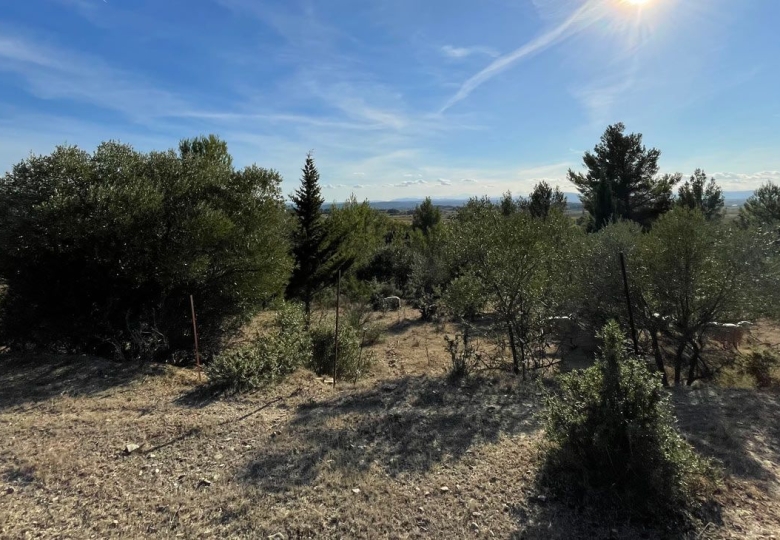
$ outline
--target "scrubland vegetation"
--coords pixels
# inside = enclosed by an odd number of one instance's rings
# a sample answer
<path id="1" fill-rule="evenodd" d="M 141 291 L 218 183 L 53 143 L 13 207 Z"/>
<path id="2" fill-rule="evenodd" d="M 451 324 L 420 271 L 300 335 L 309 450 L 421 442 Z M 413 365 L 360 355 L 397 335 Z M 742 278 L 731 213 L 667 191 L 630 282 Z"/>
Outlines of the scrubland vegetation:
<path id="1" fill-rule="evenodd" d="M 405 224 L 354 198 L 326 209 L 313 155 L 306 157 L 300 188 L 285 203 L 280 174 L 257 166 L 235 169 L 225 143 L 213 136 L 184 140 L 177 151 L 141 153 L 122 143 L 106 142 L 91 154 L 71 146 L 23 160 L 0 180 L 0 375 L 9 392 L 0 402 L 9 447 L 0 454 L 0 479 L 6 486 L 0 534 L 18 538 L 63 529 L 72 537 L 88 536 L 449 537 L 719 537 L 780 534 L 778 520 L 749 519 L 734 508 L 749 498 L 750 513 L 780 512 L 780 435 L 777 424 L 780 359 L 775 323 L 780 315 L 780 187 L 768 184 L 758 189 L 733 220 L 725 217 L 722 190 L 701 169 L 684 182 L 680 174 L 658 175 L 660 153 L 617 123 L 584 158 L 584 170 L 567 175 L 581 193 L 583 214 L 572 220 L 564 193 L 542 181 L 528 197 L 475 198 L 445 217 L 428 198 Z M 52 461 L 51 452 L 83 453 L 79 439 L 93 443 L 94 463 Z M 195 303 L 204 374 L 195 373 L 190 295 Z M 115 489 L 144 489 L 137 506 L 125 502 L 100 478 L 111 471 Z M 718 418 L 730 398 L 743 402 L 745 419 Z M 96 519 L 87 502 L 101 499 L 118 517 Z M 28 433 L 58 433 L 45 452 Z M 63 513 L 41 514 L 56 489 Z M 39 411 L 65 415 L 72 426 L 55 425 Z M 728 450 L 741 438 L 740 449 L 761 472 Z M 133 449 L 115 437 L 131 437 L 145 443 Z M 107 399 L 105 416 L 93 400 Z M 144 488 L 133 475 L 152 478 Z"/>

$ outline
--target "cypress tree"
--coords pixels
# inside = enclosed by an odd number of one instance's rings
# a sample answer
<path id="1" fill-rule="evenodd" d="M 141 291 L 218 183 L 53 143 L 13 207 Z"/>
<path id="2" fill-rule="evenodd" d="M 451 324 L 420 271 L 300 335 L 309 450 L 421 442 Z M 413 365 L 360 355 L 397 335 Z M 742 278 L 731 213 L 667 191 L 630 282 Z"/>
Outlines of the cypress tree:
<path id="1" fill-rule="evenodd" d="M 322 207 L 324 203 L 319 184 L 319 174 L 316 168 L 312 154 L 308 153 L 302 172 L 301 185 L 290 198 L 293 203 L 293 212 L 297 222 L 293 237 L 293 255 L 296 265 L 293 271 L 287 291 L 288 297 L 302 300 L 308 321 L 311 310 L 311 304 L 316 293 L 332 282 L 340 265 L 335 255 L 341 242 L 329 238 L 326 221 L 323 216 Z"/>

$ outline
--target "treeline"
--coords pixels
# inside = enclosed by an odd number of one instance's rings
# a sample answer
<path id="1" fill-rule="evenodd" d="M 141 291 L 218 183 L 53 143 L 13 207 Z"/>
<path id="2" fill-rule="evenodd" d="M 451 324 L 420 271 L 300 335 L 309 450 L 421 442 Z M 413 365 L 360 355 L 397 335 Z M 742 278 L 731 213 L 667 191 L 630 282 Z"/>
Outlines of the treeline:
<path id="1" fill-rule="evenodd" d="M 703 333 L 711 323 L 775 315 L 778 268 L 777 225 L 780 221 L 780 188 L 767 183 L 746 203 L 737 220 L 724 220 L 722 190 L 700 170 L 684 182 L 680 175 L 658 175 L 659 150 L 645 148 L 640 134 L 626 134 L 622 124 L 609 127 L 594 150 L 584 155 L 585 170 L 567 175 L 581 193 L 585 213 L 577 222 L 564 216 L 566 197 L 542 181 L 528 198 L 473 199 L 446 220 L 428 198 L 414 212 L 411 226 L 399 222 L 353 198 L 326 211 L 313 156 L 306 157 L 300 188 L 291 196 L 293 211 L 286 207 L 278 172 L 253 166 L 235 170 L 225 143 L 213 136 L 182 141 L 177 151 L 143 153 L 116 142 L 103 143 L 92 155 L 74 147 L 59 147 L 51 155 L 31 157 L 14 166 L 0 181 L 0 274 L 5 287 L 0 312 L 3 344 L 15 348 L 41 347 L 149 360 L 188 355 L 192 344 L 189 296 L 195 297 L 206 355 L 218 352 L 230 336 L 255 313 L 284 298 L 302 302 L 307 321 L 314 306 L 331 306 L 337 272 L 342 272 L 342 294 L 352 302 L 380 307 L 385 296 L 402 296 L 428 318 L 445 316 L 466 323 L 490 311 L 500 337 L 508 342 L 514 370 L 519 373 L 540 365 L 550 334 L 550 321 L 571 315 L 594 331 L 613 318 L 626 324 L 625 297 L 618 256 L 624 253 L 637 325 L 650 335 L 657 366 L 672 365 L 676 382 L 705 376 L 717 369 L 702 357 Z M 675 354 L 666 359 L 658 340 L 674 344 Z"/>

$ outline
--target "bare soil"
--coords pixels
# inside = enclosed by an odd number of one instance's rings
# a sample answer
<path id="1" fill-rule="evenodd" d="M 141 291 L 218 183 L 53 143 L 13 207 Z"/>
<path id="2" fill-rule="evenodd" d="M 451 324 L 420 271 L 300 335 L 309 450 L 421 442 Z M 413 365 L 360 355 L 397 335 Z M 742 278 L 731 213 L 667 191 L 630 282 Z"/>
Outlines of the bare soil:
<path id="1" fill-rule="evenodd" d="M 541 394 L 535 383 L 523 383 L 507 375 L 486 373 L 458 385 L 447 381 L 448 358 L 444 349 L 443 328 L 416 320 L 411 312 L 386 314 L 378 321 L 388 328 L 383 341 L 372 347 L 378 359 L 371 378 L 355 385 L 341 384 L 335 387 L 302 370 L 277 387 L 245 397 L 210 396 L 193 370 L 166 366 L 125 366 L 97 358 L 42 356 L 0 359 L 0 538 L 268 538 L 373 538 L 780 538 L 780 394 L 709 386 L 672 391 L 682 430 L 700 452 L 723 462 L 724 481 L 698 530 L 683 532 L 626 523 L 554 500 L 538 487 Z M 139 448 L 126 453 L 127 444 L 139 444 Z"/>

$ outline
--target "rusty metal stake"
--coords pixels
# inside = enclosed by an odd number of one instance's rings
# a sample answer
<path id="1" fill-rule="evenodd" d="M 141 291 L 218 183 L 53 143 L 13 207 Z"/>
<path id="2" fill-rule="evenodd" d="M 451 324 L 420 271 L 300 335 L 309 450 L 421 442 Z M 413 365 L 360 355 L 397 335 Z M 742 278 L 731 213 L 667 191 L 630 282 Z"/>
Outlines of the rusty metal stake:
<path id="1" fill-rule="evenodd" d="M 335 339 L 334 363 L 333 372 L 333 383 L 334 389 L 336 385 L 336 381 L 338 358 L 339 334 L 339 322 L 340 300 L 341 271 L 339 268 L 338 275 L 336 309 Z"/>
<path id="2" fill-rule="evenodd" d="M 201 382 L 201 372 L 202 372 L 200 360 L 199 347 L 197 327 L 196 318 L 193 295 L 190 295 L 191 312 L 192 316 L 193 329 L 196 363 L 198 374 L 198 381 Z"/>
<path id="3" fill-rule="evenodd" d="M 635 355 L 639 356 L 639 351 L 637 334 L 634 320 L 633 309 L 631 300 L 624 255 L 622 249 L 619 254 L 626 298 L 631 332 Z"/>

